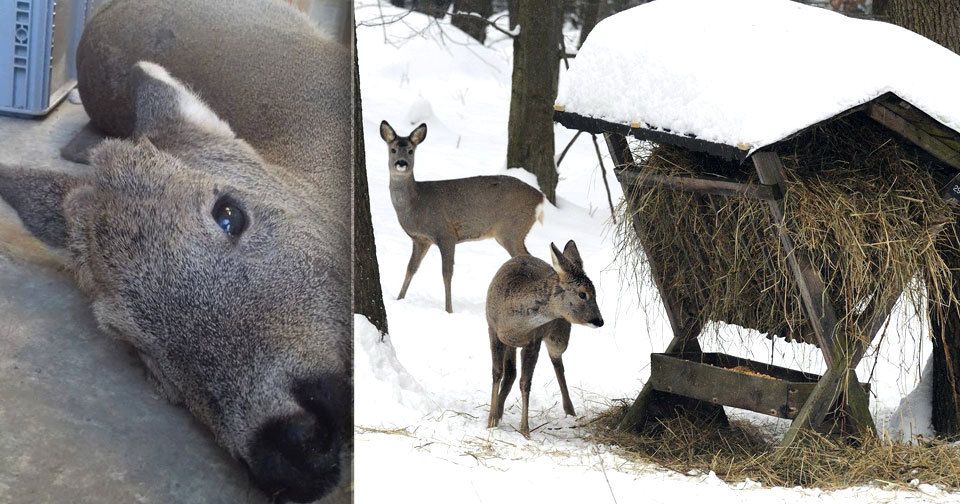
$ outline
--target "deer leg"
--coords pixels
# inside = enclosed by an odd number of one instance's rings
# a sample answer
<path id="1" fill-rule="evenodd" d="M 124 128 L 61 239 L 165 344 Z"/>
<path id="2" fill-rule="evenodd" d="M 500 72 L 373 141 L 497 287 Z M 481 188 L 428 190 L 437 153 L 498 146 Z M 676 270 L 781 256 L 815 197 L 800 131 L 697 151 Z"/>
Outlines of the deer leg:
<path id="1" fill-rule="evenodd" d="M 445 308 L 448 313 L 452 313 L 451 286 L 454 264 L 454 258 L 455 242 L 448 241 L 444 241 L 437 244 L 440 250 L 442 263 L 442 269 L 445 291 Z"/>
<path id="2" fill-rule="evenodd" d="M 551 359 L 561 391 L 563 407 L 565 414 L 572 416 L 576 416 L 576 414 L 570 398 L 565 377 L 564 366 L 561 357 L 553 358 L 551 355 Z"/>
<path id="3" fill-rule="evenodd" d="M 489 326 L 488 331 L 489 335 L 492 361 L 492 388 L 490 408 L 488 419 L 488 428 L 492 428 L 497 426 L 502 415 L 502 411 L 498 411 L 498 392 L 504 372 L 504 359 L 507 348 L 498 338 L 494 329 Z"/>
<path id="4" fill-rule="evenodd" d="M 557 379 L 561 392 L 564 411 L 567 415 L 576 416 L 576 414 L 570 398 L 565 377 L 564 366 L 562 360 L 562 355 L 567 348 L 569 342 L 570 328 L 570 324 L 562 320 L 557 320 L 549 328 L 549 332 L 544 339 L 545 344 L 556 374 Z"/>
<path id="5" fill-rule="evenodd" d="M 411 257 L 409 261 L 405 278 L 401 290 L 397 299 L 399 300 L 404 298 L 412 278 L 417 271 L 430 246 L 430 241 L 417 238 L 413 238 L 413 247 Z"/>
<path id="6" fill-rule="evenodd" d="M 532 343 L 521 349 L 521 367 L 520 386 L 522 397 L 522 411 L 520 432 L 525 438 L 530 439 L 529 419 L 529 394 L 531 389 L 533 372 L 537 361 L 541 343 L 539 338 Z"/>
<path id="7" fill-rule="evenodd" d="M 515 237 L 505 236 L 507 237 L 496 236 L 495 238 L 498 243 L 507 251 L 511 258 L 520 255 L 529 255 L 529 253 L 525 246 L 525 237 L 521 237 L 518 239 Z"/>
<path id="8" fill-rule="evenodd" d="M 516 378 L 516 348 L 510 347 L 504 347 L 503 366 L 504 371 L 503 378 L 501 382 L 498 400 L 498 415 L 497 420 L 501 420 L 504 410 L 505 402 Z"/>

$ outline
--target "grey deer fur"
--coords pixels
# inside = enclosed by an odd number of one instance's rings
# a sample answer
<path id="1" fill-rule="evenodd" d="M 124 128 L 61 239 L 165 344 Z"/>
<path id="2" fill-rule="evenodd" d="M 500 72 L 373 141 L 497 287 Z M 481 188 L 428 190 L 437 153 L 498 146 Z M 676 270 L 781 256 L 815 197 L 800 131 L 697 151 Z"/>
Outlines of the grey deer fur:
<path id="1" fill-rule="evenodd" d="M 76 282 L 89 295 L 98 324 L 105 332 L 133 346 L 164 397 L 187 408 L 210 429 L 218 442 L 247 467 L 254 483 L 274 501 L 349 500 L 352 445 L 351 186 L 351 54 L 349 48 L 326 38 L 300 12 L 273 0 L 115 0 L 98 11 L 85 30 L 78 51 L 79 89 L 94 128 L 107 135 L 124 138 L 105 140 L 88 154 L 94 170 L 63 173 L 8 167 L 0 168 L 0 195 L 17 210 L 28 229 L 47 244 L 67 250 Z"/>
<path id="2" fill-rule="evenodd" d="M 528 253 L 524 243 L 527 234 L 535 222 L 542 219 L 542 206 L 545 200 L 541 192 L 515 178 L 507 176 L 479 176 L 457 179 L 430 181 L 416 181 L 414 175 L 414 162 L 416 147 L 426 139 L 427 125 L 422 123 L 406 137 L 399 137 L 387 121 L 381 121 L 380 136 L 388 144 L 391 199 L 401 226 L 412 239 L 413 247 L 406 274 L 398 299 L 404 298 L 411 281 L 431 245 L 436 244 L 440 251 L 445 292 L 445 309 L 452 314 L 451 287 L 456 243 L 493 238 L 513 257 Z"/>
<path id="3" fill-rule="evenodd" d="M 525 255 L 514 257 L 501 266 L 488 288 L 486 307 L 492 362 L 492 388 L 488 427 L 496 427 L 502 418 L 505 402 L 516 377 L 516 349 L 521 348 L 521 369 L 520 386 L 522 401 L 520 433 L 529 439 L 530 434 L 528 417 L 529 397 L 532 377 L 542 342 L 546 344 L 560 387 L 564 411 L 568 416 L 576 414 L 568 393 L 562 357 L 568 346 L 571 324 L 581 324 L 596 327 L 602 326 L 603 322 L 596 300 L 595 288 L 583 269 L 583 264 L 575 242 L 570 240 L 562 253 L 551 242 L 552 267 L 536 257 Z"/>

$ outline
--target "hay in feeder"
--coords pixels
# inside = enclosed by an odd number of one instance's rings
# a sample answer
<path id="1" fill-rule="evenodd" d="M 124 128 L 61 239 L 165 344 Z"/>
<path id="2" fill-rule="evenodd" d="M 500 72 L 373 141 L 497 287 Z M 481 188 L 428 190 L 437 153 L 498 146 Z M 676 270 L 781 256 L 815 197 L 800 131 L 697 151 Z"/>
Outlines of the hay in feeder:
<path id="1" fill-rule="evenodd" d="M 785 167 L 786 188 L 784 200 L 787 230 L 798 248 L 818 270 L 838 314 L 838 334 L 867 339 L 856 320 L 869 318 L 875 309 L 906 290 L 909 300 L 921 309 L 927 284 L 931 302 L 942 304 L 950 300 L 950 272 L 940 254 L 957 243 L 953 224 L 960 215 L 958 208 L 943 201 L 938 191 L 945 178 L 941 166 L 927 154 L 894 137 L 888 130 L 857 113 L 816 126 L 776 146 Z M 816 342 L 765 200 L 710 195 L 637 185 L 624 200 L 620 222 L 621 253 L 633 259 L 636 270 L 643 271 L 649 259 L 664 279 L 662 289 L 680 301 L 681 308 L 702 322 L 721 321 L 800 341 Z M 643 172 L 674 176 L 720 177 L 737 182 L 759 183 L 752 163 L 731 162 L 661 144 L 640 159 Z M 634 218 L 645 237 L 646 257 L 632 226 Z"/>

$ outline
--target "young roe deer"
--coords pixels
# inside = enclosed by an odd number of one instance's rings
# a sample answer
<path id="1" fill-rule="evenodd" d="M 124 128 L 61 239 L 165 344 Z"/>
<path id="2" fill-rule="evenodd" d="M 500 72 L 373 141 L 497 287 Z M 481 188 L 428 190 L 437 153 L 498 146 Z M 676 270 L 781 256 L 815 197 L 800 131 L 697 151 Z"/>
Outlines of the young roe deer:
<path id="1" fill-rule="evenodd" d="M 502 418 L 505 401 L 516 377 L 516 349 L 521 348 L 521 367 L 520 388 L 522 396 L 522 411 L 520 433 L 529 439 L 528 408 L 532 377 L 542 342 L 545 342 L 560 386 L 564 411 L 568 415 L 576 415 L 566 385 L 562 356 L 567 347 L 572 324 L 581 324 L 596 328 L 604 325 L 596 300 L 595 288 L 583 269 L 583 264 L 575 243 L 572 239 L 566 245 L 562 254 L 551 242 L 552 267 L 536 257 L 523 255 L 510 259 L 497 272 L 488 289 L 486 309 L 492 360 L 492 388 L 488 428 L 496 427 Z"/>
<path id="2" fill-rule="evenodd" d="M 515 178 L 508 176 L 478 176 L 451 180 L 417 181 L 414 176 L 414 157 L 417 146 L 424 141 L 427 131 L 427 124 L 421 124 L 406 137 L 399 137 L 387 121 L 381 121 L 380 134 L 389 148 L 390 194 L 400 225 L 412 239 L 413 247 L 406 274 L 398 299 L 403 299 L 412 280 L 430 246 L 434 243 L 440 250 L 445 291 L 445 309 L 452 314 L 451 287 L 455 246 L 461 242 L 493 238 L 513 257 L 528 253 L 524 243 L 527 234 L 536 221 L 542 221 L 542 209 L 545 199 L 540 191 Z"/>
<path id="3" fill-rule="evenodd" d="M 79 158 L 89 159 L 94 170 L 68 173 L 0 166 L 0 195 L 17 210 L 26 227 L 46 244 L 69 251 L 72 274 L 90 299 L 101 330 L 132 345 L 164 398 L 184 405 L 250 473 L 254 483 L 274 501 L 310 502 L 326 495 L 349 502 L 352 426 L 351 205 L 351 129 L 337 126 L 351 123 L 351 49 L 325 36 L 295 9 L 273 0 L 114 0 L 100 9 L 85 29 L 78 51 L 79 86 L 84 106 L 96 131 L 122 139 L 107 139 Z"/>

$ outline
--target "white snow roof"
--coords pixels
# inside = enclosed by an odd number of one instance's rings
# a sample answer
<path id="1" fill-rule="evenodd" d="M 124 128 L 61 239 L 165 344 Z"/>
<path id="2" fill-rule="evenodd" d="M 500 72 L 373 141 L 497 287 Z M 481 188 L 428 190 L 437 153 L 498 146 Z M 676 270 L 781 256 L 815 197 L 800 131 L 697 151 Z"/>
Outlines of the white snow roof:
<path id="1" fill-rule="evenodd" d="M 830 11 L 785 0 L 657 0 L 605 18 L 592 31 L 561 80 L 557 100 L 558 110 L 620 124 L 627 124 L 734 147 L 751 152 L 891 91 L 955 132 L 960 132 L 960 56 L 927 39 L 892 24 L 850 18 Z"/>

